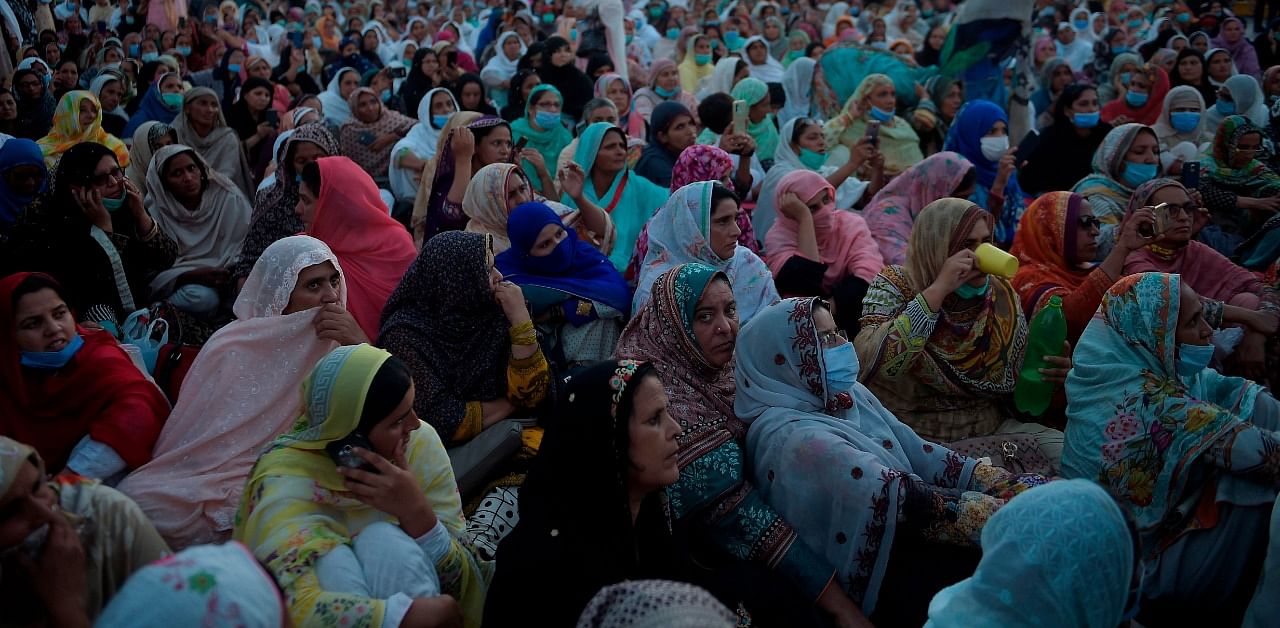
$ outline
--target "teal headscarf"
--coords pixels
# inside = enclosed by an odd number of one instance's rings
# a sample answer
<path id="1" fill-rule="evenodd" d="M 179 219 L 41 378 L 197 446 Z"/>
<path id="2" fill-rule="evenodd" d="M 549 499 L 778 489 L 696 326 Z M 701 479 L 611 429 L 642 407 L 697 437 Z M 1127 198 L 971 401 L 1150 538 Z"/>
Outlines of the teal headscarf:
<path id="1" fill-rule="evenodd" d="M 694 337 L 693 324 L 698 303 L 708 284 L 715 276 L 724 274 L 709 266 L 697 263 L 690 263 L 680 267 L 675 280 L 677 300 L 680 306 L 680 315 L 682 324 L 690 337 Z"/>
<path id="2" fill-rule="evenodd" d="M 778 130 L 772 113 L 765 116 L 760 122 L 754 123 L 749 122 L 746 132 L 754 138 L 757 144 L 757 154 L 761 155 L 763 160 L 771 160 L 778 145 Z M 765 99 L 769 98 L 769 90 L 767 84 L 755 77 L 748 77 L 739 82 L 732 90 L 731 95 L 733 99 L 745 101 L 749 106 L 753 106 Z M 738 132 L 742 132 L 741 128 L 736 130 Z"/>
<path id="3" fill-rule="evenodd" d="M 542 155 L 548 172 L 554 180 L 560 152 L 573 140 L 572 134 L 561 124 L 554 124 L 551 128 L 539 130 L 534 129 L 530 121 L 534 114 L 532 107 L 542 92 L 553 92 L 563 105 L 564 99 L 559 90 L 550 84 L 541 84 L 532 89 L 526 101 L 524 116 L 511 123 L 513 141 L 517 142 L 522 138 L 526 138 L 528 147 L 536 150 Z M 522 160 L 522 169 L 530 181 L 539 186 L 541 180 L 535 167 L 526 160 Z M 542 190 L 545 195 L 553 191 Z"/>
<path id="4" fill-rule="evenodd" d="M 609 131 L 615 131 L 626 141 L 625 131 L 610 123 L 598 122 L 587 127 L 580 136 L 574 159 L 587 173 L 583 194 L 592 202 L 610 214 L 616 229 L 616 242 L 608 258 L 621 273 L 626 269 L 642 227 L 652 215 L 666 200 L 669 195 L 668 189 L 649 181 L 626 166 L 616 174 L 608 189 L 596 191 L 591 175 L 599 149 Z M 566 194 L 561 197 L 563 203 L 577 209 L 577 204 Z"/>

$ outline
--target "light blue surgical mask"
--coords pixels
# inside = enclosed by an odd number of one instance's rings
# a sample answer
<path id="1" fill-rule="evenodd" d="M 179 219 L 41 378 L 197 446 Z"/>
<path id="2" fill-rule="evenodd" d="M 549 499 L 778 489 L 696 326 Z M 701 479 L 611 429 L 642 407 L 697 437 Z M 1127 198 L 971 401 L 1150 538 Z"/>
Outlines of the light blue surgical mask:
<path id="1" fill-rule="evenodd" d="M 869 113 L 872 118 L 881 122 L 886 122 L 893 119 L 894 115 L 894 110 L 883 110 L 873 105 L 870 109 Z"/>
<path id="2" fill-rule="evenodd" d="M 1072 119 L 1074 125 L 1078 128 L 1084 129 L 1088 129 L 1096 127 L 1100 120 L 1100 112 L 1075 112 Z"/>
<path id="3" fill-rule="evenodd" d="M 860 364 L 851 342 L 845 342 L 837 346 L 823 349 L 823 360 L 825 365 L 828 389 L 828 393 L 837 394 L 850 391 L 856 383 L 860 368 Z"/>
<path id="4" fill-rule="evenodd" d="M 431 115 L 431 122 L 434 128 L 438 129 L 442 129 L 446 125 L 449 118 L 449 114 L 445 114 L 441 115 Z"/>
<path id="5" fill-rule="evenodd" d="M 1170 119 L 1172 127 L 1176 130 L 1183 133 L 1189 132 L 1195 129 L 1199 126 L 1202 113 L 1194 111 L 1178 111 L 1170 113 Z"/>
<path id="6" fill-rule="evenodd" d="M 1125 99 L 1127 104 L 1132 107 L 1139 108 L 1143 106 L 1148 102 L 1149 94 L 1132 91 L 1127 91 Z"/>
<path id="7" fill-rule="evenodd" d="M 380 98 L 383 103 L 389 102 L 392 96 L 392 91 L 388 88 L 383 90 L 380 95 Z"/>
<path id="8" fill-rule="evenodd" d="M 154 61 L 159 59 L 159 53 L 153 51 L 151 52 L 146 52 L 141 54 L 141 59 L 144 63 Z"/>
<path id="9" fill-rule="evenodd" d="M 727 31 L 723 33 L 723 38 L 726 45 L 731 51 L 736 49 L 741 43 L 741 36 L 739 32 L 735 31 Z"/>
<path id="10" fill-rule="evenodd" d="M 1236 104 L 1232 101 L 1219 99 L 1216 103 L 1215 106 L 1220 114 L 1224 116 L 1234 115 L 1236 112 Z"/>
<path id="11" fill-rule="evenodd" d="M 1130 84 L 1131 72 L 1123 72 L 1120 76 L 1121 83 L 1126 86 Z"/>
<path id="12" fill-rule="evenodd" d="M 954 290 L 954 294 L 963 299 L 972 299 L 984 295 L 988 291 L 990 284 L 990 275 L 987 275 L 984 283 L 980 286 L 973 286 L 967 282 Z"/>
<path id="13" fill-rule="evenodd" d="M 49 370 L 55 370 L 64 367 L 85 344 L 80 334 L 75 334 L 65 347 L 58 351 L 42 352 L 20 351 L 20 365 L 31 368 Z"/>
<path id="14" fill-rule="evenodd" d="M 1144 183 L 1154 178 L 1157 174 L 1157 165 L 1126 161 L 1122 175 L 1123 181 L 1133 189 Z"/>
<path id="15" fill-rule="evenodd" d="M 229 64 L 227 68 L 229 72 L 234 73 L 239 73 L 241 66 L 238 64 Z M 144 57 L 145 60 L 145 54 Z"/>
<path id="16" fill-rule="evenodd" d="M 669 99 L 677 95 L 680 91 L 679 87 L 669 89 L 656 86 L 653 89 L 658 95 L 665 99 Z"/>
<path id="17" fill-rule="evenodd" d="M 710 63 L 712 59 L 712 54 L 695 54 L 695 61 L 697 65 L 702 66 L 706 65 Z"/>
<path id="18" fill-rule="evenodd" d="M 1115 55 L 1126 53 L 1129 51 L 1129 47 L 1126 45 L 1121 45 L 1117 46 L 1111 46 L 1111 52 Z"/>
<path id="19" fill-rule="evenodd" d="M 312 41 L 314 49 L 319 50 L 323 48 L 323 42 L 321 36 L 313 36 Z"/>
<path id="20" fill-rule="evenodd" d="M 176 51 L 185 57 L 191 56 L 192 48 L 187 46 L 176 47 Z"/>
<path id="21" fill-rule="evenodd" d="M 126 195 L 123 190 L 118 198 L 103 198 L 102 200 L 104 208 L 113 213 L 122 207 L 126 199 Z"/>
<path id="22" fill-rule="evenodd" d="M 1128 23 L 1129 28 L 1134 29 L 1141 28 L 1144 24 L 1143 20 L 1139 19 L 1135 19 L 1133 20 L 1129 20 Z"/>
<path id="23" fill-rule="evenodd" d="M 140 54 L 140 44 L 128 44 L 128 56 L 132 58 L 138 58 Z"/>
<path id="24" fill-rule="evenodd" d="M 1182 24 L 1188 24 L 1191 20 L 1191 15 L 1188 13 L 1181 13 L 1176 16 L 1176 21 Z"/>
<path id="25" fill-rule="evenodd" d="M 659 19 L 663 14 L 663 8 L 660 6 L 649 7 L 648 12 L 649 16 L 655 20 Z"/>
<path id="26" fill-rule="evenodd" d="M 1072 22 L 1074 27 L 1077 31 L 1084 31 L 1089 25 L 1087 20 L 1076 20 Z"/>
<path id="27" fill-rule="evenodd" d="M 815 171 L 819 170 L 825 163 L 827 155 L 823 153 L 819 153 L 805 148 L 801 148 L 798 156 L 800 161 L 807 169 Z"/>
<path id="28" fill-rule="evenodd" d="M 669 28 L 666 32 L 666 38 L 672 40 L 678 39 L 681 32 L 679 28 Z"/>
<path id="29" fill-rule="evenodd" d="M 1213 344 L 1201 345 L 1195 345 L 1180 343 L 1178 347 L 1178 353 L 1176 364 L 1178 375 L 1184 378 L 1190 378 L 1198 374 L 1209 366 L 1215 353 Z"/>
<path id="30" fill-rule="evenodd" d="M 627 34 L 625 35 L 624 36 L 624 42 L 627 46 L 628 45 L 632 44 L 634 40 L 634 35 L 632 34 Z"/>
<path id="31" fill-rule="evenodd" d="M 165 93 L 160 94 L 160 98 L 166 107 L 172 110 L 176 110 L 182 105 L 184 98 L 183 94 L 179 93 Z"/>
<path id="32" fill-rule="evenodd" d="M 560 114 L 551 112 L 537 111 L 535 114 L 535 121 L 540 128 L 544 130 L 553 129 L 560 121 Z"/>

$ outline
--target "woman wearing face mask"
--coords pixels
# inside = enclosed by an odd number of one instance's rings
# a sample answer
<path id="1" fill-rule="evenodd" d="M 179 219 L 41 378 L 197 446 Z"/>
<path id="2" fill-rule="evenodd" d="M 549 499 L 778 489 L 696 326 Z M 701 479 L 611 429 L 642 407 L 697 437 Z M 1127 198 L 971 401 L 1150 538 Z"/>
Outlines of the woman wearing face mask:
<path id="1" fill-rule="evenodd" d="M 388 168 L 391 162 L 392 147 L 407 135 L 415 124 L 414 120 L 401 114 L 380 102 L 378 95 L 373 89 L 361 87 L 352 91 L 348 103 L 353 113 L 352 117 L 342 125 L 338 136 L 343 155 L 352 159 L 382 187 L 388 186 Z"/>
<path id="2" fill-rule="evenodd" d="M 530 313 L 540 334 L 556 347 L 557 371 L 564 370 L 611 356 L 624 323 L 631 310 L 631 291 L 622 277 L 600 250 L 580 238 L 574 229 L 566 225 L 557 211 L 543 202 L 534 201 L 521 204 L 511 211 L 504 230 L 512 246 L 495 257 L 495 265 L 505 279 L 519 285 L 530 305 Z"/>
<path id="3" fill-rule="evenodd" d="M 0 315 L 0 324 L 6 332 L 0 345 L 4 376 L 0 391 L 0 431 L 32 446 L 48 464 L 53 474 L 66 470 L 90 478 L 117 481 L 124 471 L 141 466 L 151 458 L 152 447 L 169 413 L 169 405 L 160 390 L 149 381 L 109 333 L 79 327 L 58 283 L 47 274 L 22 272 L 0 279 L 0 296 L 6 306 Z M 9 548 L 17 544 L 21 537 L 7 540 Z"/>
<path id="4" fill-rule="evenodd" d="M 1209 246 L 1192 239 L 1208 219 L 1207 212 L 1200 208 L 1180 182 L 1166 178 L 1159 178 L 1140 186 L 1129 201 L 1129 213 L 1168 202 L 1169 227 L 1155 242 L 1129 256 L 1124 267 L 1125 274 L 1144 272 L 1178 273 L 1187 285 L 1205 299 L 1212 299 L 1233 307 L 1218 312 L 1218 307 L 1211 305 L 1210 319 L 1216 324 L 1219 320 L 1244 326 L 1245 332 L 1228 365 L 1254 381 L 1266 382 L 1268 375 L 1263 368 L 1268 338 L 1276 333 L 1276 315 L 1280 310 L 1275 292 L 1254 274 L 1235 264 Z"/>
<path id="5" fill-rule="evenodd" d="M 684 56 L 678 67 L 681 87 L 684 93 L 693 94 L 698 91 L 701 83 L 710 77 L 716 66 L 713 61 L 711 40 L 705 35 L 699 34 L 686 35 L 685 50 Z"/>
<path id="6" fill-rule="evenodd" d="M 1260 556 L 1280 531 L 1269 525 L 1280 479 L 1265 459 L 1280 446 L 1280 406 L 1261 386 L 1240 378 L 1224 376 L 1208 367 L 1214 352 L 1204 306 L 1184 276 L 1147 272 L 1122 278 L 1105 296 L 1097 317 L 1088 325 L 1075 351 L 1076 365 L 1067 379 L 1068 444 L 1063 457 L 1063 476 L 1099 482 L 1133 512 L 1147 565 L 1142 585 L 1143 623 L 1239 621 L 1260 563 L 1241 561 L 1244 556 Z M 1177 506 L 1184 496 L 1215 495 L 1214 507 L 1183 509 Z M 1279 576 L 1274 562 L 1267 561 L 1266 583 Z"/>
<path id="7" fill-rule="evenodd" d="M 1132 123 L 1118 126 L 1111 130 L 1095 154 L 1092 164 L 1094 172 L 1080 180 L 1071 190 L 1084 196 L 1090 203 L 1095 214 L 1102 224 L 1098 244 L 1098 260 L 1104 258 L 1114 245 L 1118 229 L 1133 191 L 1142 184 L 1161 175 L 1159 143 L 1154 130 L 1144 125 Z"/>
<path id="8" fill-rule="evenodd" d="M 417 111 L 417 122 L 403 139 L 399 140 L 392 149 L 388 175 L 392 193 L 397 201 L 412 202 L 420 185 L 423 172 L 434 155 L 438 146 L 440 133 L 447 123 L 450 116 L 459 110 L 456 101 L 448 89 L 442 87 L 430 90 L 420 101 Z"/>
<path id="9" fill-rule="evenodd" d="M 1027 323 L 1017 293 L 1007 279 L 986 274 L 977 266 L 974 249 L 991 238 L 994 223 L 989 213 L 970 202 L 948 197 L 929 204 L 915 221 L 905 264 L 886 267 L 875 279 L 863 303 L 862 329 L 854 340 L 860 362 L 869 366 L 860 379 L 886 407 L 925 439 L 939 443 L 999 433 L 1026 433 L 1032 435 L 1055 466 L 1062 448 L 1062 434 L 1055 429 L 1010 418 L 1007 408 L 1026 351 Z M 1043 380 L 1060 385 L 1072 363 L 1070 357 L 1047 356 L 1050 367 L 1041 369 Z M 1069 355 L 1071 347 L 1063 345 L 1064 355 Z"/>
<path id="10" fill-rule="evenodd" d="M 976 549 L 980 529 L 1006 499 L 1047 480 L 1038 476 L 1017 476 L 925 441 L 886 409 L 858 379 L 859 358 L 823 300 L 812 298 L 784 300 L 770 306 L 742 330 L 736 373 L 735 414 L 749 426 L 745 446 L 754 481 L 765 501 L 795 525 L 800 540 L 836 566 L 839 581 L 870 619 L 882 625 L 916 625 L 923 621 L 926 603 L 938 590 L 969 575 L 980 557 Z"/>
<path id="11" fill-rule="evenodd" d="M 511 128 L 513 141 L 518 142 L 524 138 L 528 144 L 519 157 L 525 174 L 543 195 L 555 194 L 554 178 L 557 168 L 559 154 L 574 138 L 562 123 L 563 97 L 556 88 L 548 84 L 543 84 L 536 87 L 530 92 L 524 117 L 512 123 Z"/>
<path id="12" fill-rule="evenodd" d="M 1153 213 L 1141 208 L 1119 226 L 1117 241 L 1097 266 L 1091 266 L 1091 261 L 1099 258 L 1098 252 L 1101 223 L 1088 200 L 1083 195 L 1067 192 L 1051 192 L 1035 200 L 1024 214 L 1010 253 L 1019 258 L 1020 264 L 1012 282 L 1020 297 L 1023 311 L 1031 318 L 1054 297 L 1060 297 L 1067 325 L 1067 340 L 1074 345 L 1095 312 L 1106 290 L 1123 275 L 1124 264 L 1129 254 L 1150 244 L 1152 240 L 1141 234 L 1153 224 Z"/>
<path id="13" fill-rule="evenodd" d="M 822 123 L 815 119 L 802 117 L 789 120 L 782 127 L 778 147 L 775 151 L 773 165 L 765 176 L 751 221 L 761 234 L 767 234 L 777 218 L 776 191 L 782 179 L 793 171 L 802 170 L 818 173 L 836 190 L 835 201 L 837 209 L 852 209 L 860 201 L 873 195 L 882 185 L 882 170 L 876 167 L 877 153 L 870 141 L 864 138 L 858 141 L 851 159 L 838 168 L 826 164 L 827 154 Z M 866 164 L 871 171 L 870 181 L 860 180 L 853 174 L 861 169 Z"/>
<path id="14" fill-rule="evenodd" d="M 1225 118 L 1231 115 L 1243 116 L 1256 126 L 1265 128 L 1271 122 L 1265 98 L 1257 81 L 1251 77 L 1243 75 L 1229 77 L 1217 91 L 1217 102 L 1207 113 L 1207 123 L 1212 130 L 1220 128 Z"/>
<path id="15" fill-rule="evenodd" d="M 1162 164 L 1170 174 L 1180 174 L 1182 166 L 1186 160 L 1195 158 L 1201 146 L 1212 140 L 1213 133 L 1207 127 L 1206 112 L 1204 102 L 1198 91 L 1192 86 L 1185 85 L 1172 88 L 1165 98 L 1160 116 L 1152 126 L 1158 137 L 1162 160 Z"/>
<path id="16" fill-rule="evenodd" d="M 651 115 L 658 106 L 666 102 L 678 102 L 691 111 L 696 109 L 698 102 L 690 93 L 683 90 L 677 66 L 674 61 L 667 59 L 657 59 L 650 68 L 650 81 L 648 86 L 636 90 L 634 97 L 635 112 L 647 121 L 651 121 Z"/>
<path id="17" fill-rule="evenodd" d="M 128 149 L 119 139 L 105 132 L 101 126 L 102 117 L 101 108 L 96 97 L 90 91 L 74 90 L 66 94 L 59 103 L 49 134 L 37 141 L 45 156 L 46 165 L 51 169 L 55 168 L 62 154 L 75 145 L 85 143 L 97 143 L 105 146 L 113 152 L 122 166 L 128 166 Z"/>
<path id="18" fill-rule="evenodd" d="M 923 160 L 919 138 L 909 123 L 896 115 L 897 101 L 896 93 L 892 80 L 884 74 L 872 74 L 865 77 L 848 101 L 842 113 L 826 123 L 825 130 L 828 152 L 827 165 L 838 167 L 850 159 L 849 153 L 867 133 L 868 122 L 875 121 L 879 124 L 877 149 L 884 155 L 884 173 L 891 178 Z"/>
<path id="19" fill-rule="evenodd" d="M 357 325 L 345 308 L 346 284 L 336 258 L 326 245 L 312 237 L 299 235 L 280 240 L 269 246 L 253 269 L 235 304 L 237 318 L 206 341 L 187 376 L 200 384 L 181 396 L 153 448 L 153 460 L 130 474 L 118 487 L 140 505 L 173 548 L 228 541 L 244 483 L 261 448 L 291 427 L 302 401 L 298 378 L 333 348 L 362 342 Z"/>
<path id="20" fill-rule="evenodd" d="M 968 198 L 996 216 L 994 242 L 1005 250 L 1012 242 L 1025 206 L 1025 195 L 1018 184 L 1015 168 L 1015 157 L 1009 147 L 1008 119 L 1003 109 L 989 101 L 975 99 L 961 109 L 949 131 L 944 150 L 958 153 L 974 165 L 977 177 L 974 193 Z"/>
<path id="21" fill-rule="evenodd" d="M 1018 164 L 1018 176 L 1021 187 L 1031 196 L 1053 191 L 1070 189 L 1083 177 L 1091 173 L 1090 163 L 1098 147 L 1111 129 L 1111 125 L 1100 122 L 1100 110 L 1096 90 L 1091 84 L 1075 83 L 1065 88 L 1054 104 L 1053 123 L 1047 128 L 1035 134 L 1029 134 L 1023 141 L 1022 146 L 1032 146 L 1025 163 Z"/>
<path id="22" fill-rule="evenodd" d="M 125 137 L 131 137 L 136 130 L 146 122 L 155 121 L 170 125 L 181 110 L 183 102 L 183 91 L 181 78 L 175 73 L 165 72 L 159 74 L 142 96 L 139 108 L 130 118 L 124 129 Z"/>
<path id="23" fill-rule="evenodd" d="M 1159 117 L 1164 99 L 1170 88 L 1168 76 L 1163 69 L 1149 63 L 1138 68 L 1130 74 L 1128 84 L 1123 86 L 1116 100 L 1106 104 L 1102 109 L 1101 118 L 1103 122 L 1113 124 L 1120 119 L 1147 125 L 1154 124 Z"/>
<path id="24" fill-rule="evenodd" d="M 1242 116 L 1234 115 L 1224 119 L 1214 138 L 1211 153 L 1202 163 L 1202 177 L 1198 188 L 1211 215 L 1210 224 L 1205 226 L 1197 238 L 1225 255 L 1235 255 L 1237 245 L 1253 236 L 1280 208 L 1280 177 L 1256 157 L 1264 148 L 1264 131 Z M 1250 255 L 1241 259 L 1249 267 L 1266 266 L 1265 262 L 1261 264 Z"/>

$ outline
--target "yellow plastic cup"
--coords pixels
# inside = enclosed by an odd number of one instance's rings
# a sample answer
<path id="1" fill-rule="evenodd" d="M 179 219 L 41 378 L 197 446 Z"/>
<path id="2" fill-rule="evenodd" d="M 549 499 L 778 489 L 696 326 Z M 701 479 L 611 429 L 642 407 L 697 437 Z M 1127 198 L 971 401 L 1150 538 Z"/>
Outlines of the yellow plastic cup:
<path id="1" fill-rule="evenodd" d="M 989 243 L 982 243 L 976 248 L 975 253 L 978 268 L 985 273 L 1009 279 L 1015 275 L 1019 267 L 1019 263 L 1017 258 Z"/>

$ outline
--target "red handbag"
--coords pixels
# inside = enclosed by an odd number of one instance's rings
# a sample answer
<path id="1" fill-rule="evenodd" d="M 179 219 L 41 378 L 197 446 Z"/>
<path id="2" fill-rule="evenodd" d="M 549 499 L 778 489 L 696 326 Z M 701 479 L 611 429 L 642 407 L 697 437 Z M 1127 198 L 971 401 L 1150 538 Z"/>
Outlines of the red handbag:
<path id="1" fill-rule="evenodd" d="M 176 331 L 176 340 L 171 333 L 170 341 L 160 348 L 152 378 L 172 404 L 176 405 L 181 388 L 187 374 L 191 368 L 201 347 L 183 344 L 183 333 L 179 313 L 165 303 L 164 319 L 170 323 L 170 331 Z"/>

